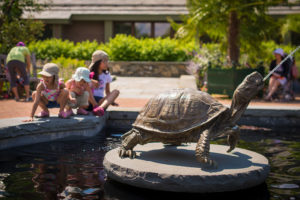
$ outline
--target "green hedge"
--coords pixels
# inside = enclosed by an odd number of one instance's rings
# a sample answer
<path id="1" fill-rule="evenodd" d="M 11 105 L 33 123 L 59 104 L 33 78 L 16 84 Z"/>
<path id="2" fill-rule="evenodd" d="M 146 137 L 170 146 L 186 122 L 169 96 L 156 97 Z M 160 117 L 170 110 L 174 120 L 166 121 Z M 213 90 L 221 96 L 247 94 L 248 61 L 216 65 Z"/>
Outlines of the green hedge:
<path id="1" fill-rule="evenodd" d="M 105 44 L 99 44 L 95 41 L 92 42 L 86 41 L 74 44 L 74 42 L 68 40 L 54 39 L 49 39 L 42 41 L 31 42 L 28 46 L 30 51 L 36 53 L 37 59 L 49 60 L 61 57 L 83 60 L 90 60 L 93 52 L 98 49 L 102 49 L 108 53 L 111 61 L 186 61 L 191 58 L 190 54 L 194 49 L 195 44 L 192 42 L 188 44 L 179 42 L 178 40 L 167 38 L 151 38 L 137 39 L 131 36 L 122 35 L 118 35 Z"/>

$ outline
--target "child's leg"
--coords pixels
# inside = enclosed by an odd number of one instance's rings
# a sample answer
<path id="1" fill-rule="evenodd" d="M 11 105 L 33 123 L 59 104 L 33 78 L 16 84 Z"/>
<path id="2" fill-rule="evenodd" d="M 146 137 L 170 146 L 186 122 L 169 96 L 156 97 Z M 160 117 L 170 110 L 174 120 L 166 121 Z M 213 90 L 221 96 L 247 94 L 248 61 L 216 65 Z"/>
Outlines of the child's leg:
<path id="1" fill-rule="evenodd" d="M 84 110 L 87 108 L 88 108 L 89 104 L 88 105 L 89 97 L 89 92 L 87 91 L 85 91 L 82 95 L 77 97 L 78 107 L 77 114 L 83 115 L 87 115 L 89 114 L 88 111 Z"/>
<path id="2" fill-rule="evenodd" d="M 61 89 L 60 93 L 57 99 L 58 104 L 59 102 L 60 108 L 59 112 L 65 111 L 64 110 L 64 109 L 66 106 L 68 100 L 68 96 L 69 94 L 68 90 L 64 89 Z"/>
<path id="3" fill-rule="evenodd" d="M 81 102 L 79 104 L 79 108 L 81 108 L 85 109 L 89 107 L 89 96 L 90 96 L 88 92 L 86 91 L 81 95 L 80 100 L 77 101 Z"/>
<path id="4" fill-rule="evenodd" d="M 102 108 L 105 109 L 111 104 L 112 104 L 119 95 L 120 92 L 117 90 L 113 90 L 109 95 L 104 98 L 104 99 L 103 101 L 102 98 L 99 103 Z M 102 100 L 102 102 L 101 101 Z"/>
<path id="5" fill-rule="evenodd" d="M 42 95 L 41 95 L 39 103 L 39 105 L 44 112 L 49 113 L 49 111 L 46 105 L 48 104 L 48 100 Z M 35 90 L 32 94 L 33 101 L 35 100 L 36 96 L 36 92 Z"/>

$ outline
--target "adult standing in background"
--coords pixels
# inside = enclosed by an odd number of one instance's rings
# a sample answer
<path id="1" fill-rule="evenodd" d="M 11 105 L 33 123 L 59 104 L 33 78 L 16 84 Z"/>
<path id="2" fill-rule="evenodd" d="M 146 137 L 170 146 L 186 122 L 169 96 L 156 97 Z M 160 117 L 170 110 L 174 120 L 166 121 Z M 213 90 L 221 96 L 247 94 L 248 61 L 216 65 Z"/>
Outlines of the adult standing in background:
<path id="1" fill-rule="evenodd" d="M 287 82 L 288 75 L 289 71 L 289 64 L 286 60 L 284 63 L 282 63 L 278 69 L 274 71 L 274 72 L 270 78 L 268 89 L 268 93 L 265 99 L 265 100 L 269 101 L 272 100 L 272 96 L 276 91 L 280 85 L 284 86 Z M 270 67 L 270 71 L 274 69 L 284 58 L 284 53 L 283 49 L 279 48 L 277 48 L 273 53 L 275 57 L 275 59 L 271 62 Z"/>
<path id="2" fill-rule="evenodd" d="M 26 95 L 26 102 L 31 101 L 29 90 L 29 77 L 30 71 L 31 61 L 30 56 L 30 52 L 23 42 L 19 42 L 16 46 L 11 49 L 7 56 L 6 60 L 9 73 L 10 77 L 10 86 L 15 97 L 15 101 L 19 101 L 19 96 L 17 88 L 17 72 L 23 80 L 24 82 L 24 87 Z"/>

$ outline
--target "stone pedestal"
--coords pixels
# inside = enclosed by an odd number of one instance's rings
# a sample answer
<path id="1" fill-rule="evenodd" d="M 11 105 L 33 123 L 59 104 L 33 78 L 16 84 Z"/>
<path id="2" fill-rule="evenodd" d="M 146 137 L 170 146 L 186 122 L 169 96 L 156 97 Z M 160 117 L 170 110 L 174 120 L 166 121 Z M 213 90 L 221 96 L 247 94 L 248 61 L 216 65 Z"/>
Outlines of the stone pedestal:
<path id="1" fill-rule="evenodd" d="M 127 158 L 121 159 L 118 155 L 118 149 L 114 149 L 108 152 L 104 159 L 104 166 L 109 178 L 119 182 L 139 187 L 156 190 L 179 192 L 206 193 L 215 192 L 233 191 L 252 187 L 260 184 L 264 182 L 269 172 L 269 167 L 268 160 L 263 156 L 255 152 L 243 149 L 237 148 L 230 153 L 226 153 L 228 146 L 218 145 L 210 145 L 210 156 L 218 163 L 218 167 L 214 169 L 205 168 L 202 164 L 197 161 L 195 157 L 195 144 L 191 144 L 180 146 L 169 146 L 158 143 L 152 143 L 144 145 L 137 145 L 134 149 L 137 153 L 137 158 L 133 159 Z"/>

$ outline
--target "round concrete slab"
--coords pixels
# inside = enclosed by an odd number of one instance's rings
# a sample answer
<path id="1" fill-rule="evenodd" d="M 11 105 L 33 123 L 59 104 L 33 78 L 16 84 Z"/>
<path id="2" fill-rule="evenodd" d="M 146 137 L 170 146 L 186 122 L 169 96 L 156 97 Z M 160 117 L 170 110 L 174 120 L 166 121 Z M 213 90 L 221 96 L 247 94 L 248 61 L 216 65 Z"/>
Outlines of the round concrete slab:
<path id="1" fill-rule="evenodd" d="M 134 149 L 137 153 L 137 158 L 134 159 L 126 158 L 121 159 L 118 155 L 118 149 L 113 149 L 106 154 L 104 160 L 104 166 L 107 173 L 108 177 L 116 181 L 138 187 L 157 190 L 180 192 L 193 192 L 200 193 L 217 192 L 232 191 L 249 188 L 264 182 L 269 172 L 269 167 L 268 160 L 263 156 L 255 152 L 239 148 L 237 148 L 231 153 L 226 153 L 228 146 L 218 145 L 210 145 L 210 157 L 218 163 L 218 167 L 214 169 L 209 169 L 202 166 L 195 158 L 195 148 L 196 144 L 192 144 L 180 146 L 167 146 L 160 143 L 150 143 L 145 145 L 137 145 Z"/>

